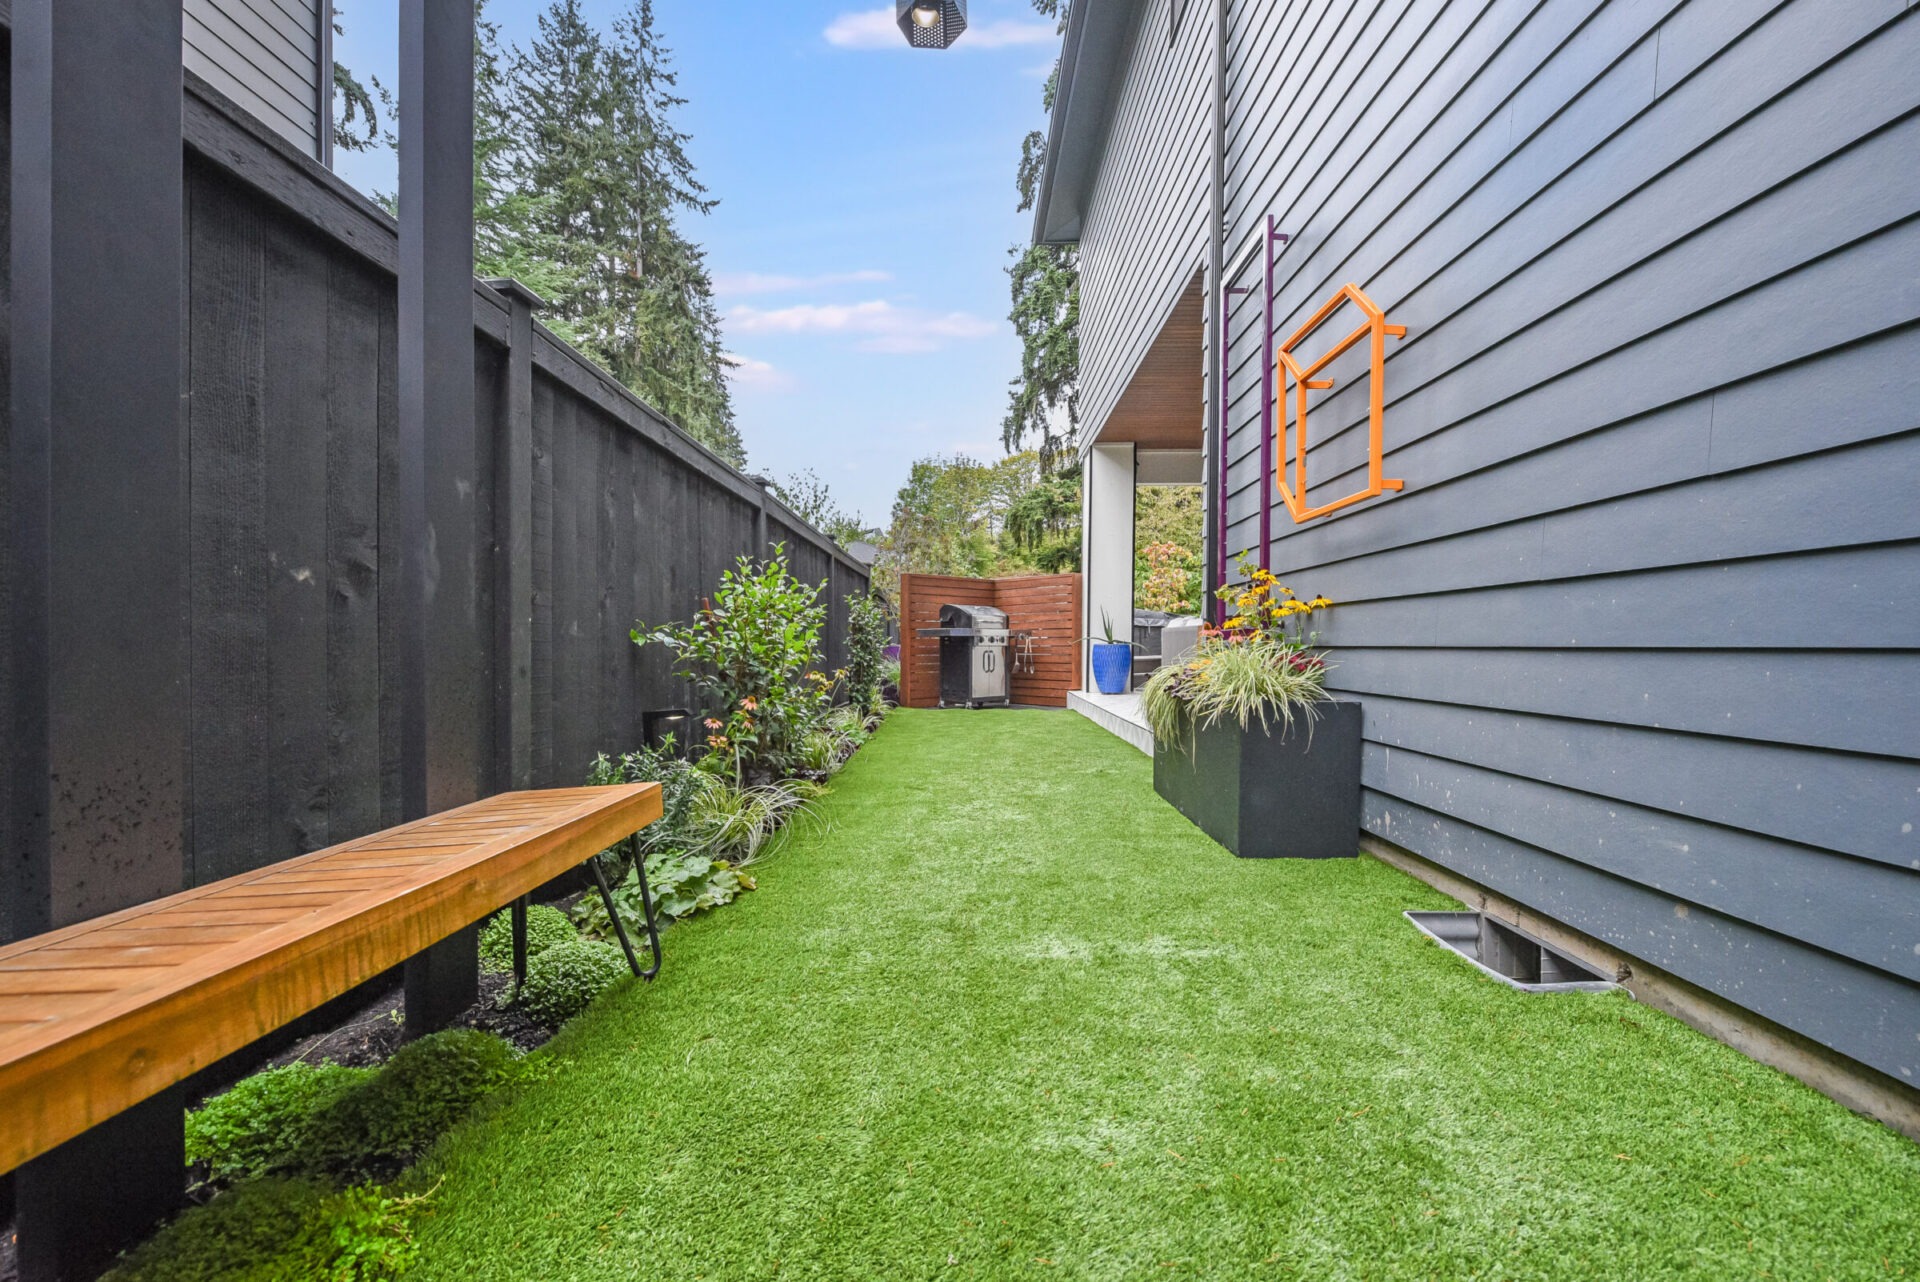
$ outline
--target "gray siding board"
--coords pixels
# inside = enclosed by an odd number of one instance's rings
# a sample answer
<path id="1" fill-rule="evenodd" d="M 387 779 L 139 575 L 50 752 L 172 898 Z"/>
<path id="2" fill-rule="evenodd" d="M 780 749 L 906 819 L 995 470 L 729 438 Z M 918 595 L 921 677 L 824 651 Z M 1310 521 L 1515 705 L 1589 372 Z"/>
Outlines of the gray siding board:
<path id="1" fill-rule="evenodd" d="M 1920 767 L 1906 760 L 1648 728 L 1371 695 L 1364 706 L 1370 750 L 1402 748 L 1624 802 L 1920 872 Z"/>
<path id="2" fill-rule="evenodd" d="M 1423 395 L 1474 396 L 1488 407 L 1602 357 L 1621 335 L 1651 334 L 1696 316 L 1719 324 L 1714 308 L 1828 255 L 1857 250 L 1864 258 L 1854 271 L 1873 271 L 1873 261 L 1905 250 L 1875 243 L 1875 235 L 1920 211 L 1920 178 L 1906 161 L 1920 146 L 1920 119 L 1910 116 L 1855 143 L 1836 144 L 1826 160 L 1737 208 L 1697 234 L 1600 282 L 1580 280 L 1580 263 L 1620 263 L 1653 227 L 1670 226 L 1682 207 L 1630 217 L 1631 206 L 1618 207 L 1619 223 L 1603 235 L 1604 220 L 1447 317 L 1425 318 L 1417 301 L 1398 314 L 1421 331 L 1393 351 L 1391 404 L 1416 420 L 1457 416 L 1450 404 L 1434 415 L 1420 413 Z M 1323 401 L 1326 433 L 1316 416 L 1316 436 L 1328 444 L 1330 467 L 1364 465 L 1364 403 L 1358 384 Z M 1756 157 L 1735 156 L 1734 162 L 1694 179 L 1715 192 L 1739 185 L 1738 173 L 1766 168 Z M 1468 344 L 1442 342 L 1448 326 L 1465 326 L 1471 336 Z M 1528 334 L 1528 343 L 1473 341 L 1479 335 Z M 1861 197 L 1835 209 L 1831 197 L 1834 190 L 1858 191 Z M 1902 176 L 1874 182 L 1883 167 Z M 1690 282 L 1685 292 L 1667 287 L 1673 279 Z"/>
<path id="3" fill-rule="evenodd" d="M 1912 502 L 1912 477 L 1920 464 L 1920 438 L 1908 435 L 1700 481 L 1432 539 L 1420 537 L 1421 509 L 1447 505 L 1447 495 L 1428 492 L 1429 503 L 1395 515 L 1388 550 L 1344 555 L 1325 544 L 1314 557 L 1311 543 L 1276 554 L 1275 563 L 1335 599 L 1378 599 L 1393 595 L 1465 591 L 1510 584 L 1728 561 L 1920 538 L 1920 506 Z M 1848 513 L 1847 529 L 1835 529 L 1836 511 Z"/>
<path id="4" fill-rule="evenodd" d="M 1358 697 L 1376 693 L 1481 708 L 1534 713 L 1912 759 L 1920 756 L 1920 654 L 1875 652 L 1455 649 L 1342 647 L 1337 653 L 1338 671 L 1329 684 Z"/>
<path id="5" fill-rule="evenodd" d="M 1883 863 L 1846 860 L 1828 852 L 1527 778 L 1524 774 L 1494 772 L 1444 755 L 1430 756 L 1401 747 L 1367 746 L 1363 767 L 1367 788 L 1584 865 L 1734 919 L 1794 938 L 1909 981 L 1920 980 L 1920 957 L 1911 946 L 1920 928 L 1920 872 Z"/>
<path id="6" fill-rule="evenodd" d="M 268 0 L 186 0 L 182 10 L 184 67 L 201 77 L 310 156 L 321 154 L 322 90 L 331 84 L 331 68 L 320 67 L 319 9 L 301 0 L 289 4 Z"/>
<path id="7" fill-rule="evenodd" d="M 1920 1074 L 1920 989 L 1905 980 L 1841 959 L 1792 938 L 1760 930 L 1674 897 L 1368 789 L 1363 794 L 1364 828 L 1383 839 L 1419 851 L 1479 883 L 1588 934 L 1614 942 L 1621 950 L 1904 1081 Z M 1474 973 L 1463 966 L 1463 980 Z"/>
<path id="8" fill-rule="evenodd" d="M 1082 350 L 1088 354 L 1082 373 L 1084 441 L 1100 429 L 1174 304 L 1198 268 L 1204 251 L 1204 219 L 1208 158 L 1206 143 L 1211 14 L 1190 13 L 1171 46 L 1165 38 L 1165 8 L 1145 5 L 1130 47 L 1138 56 L 1117 98 L 1104 175 L 1107 197 L 1096 192 L 1082 237 L 1083 269 L 1091 278 L 1083 289 Z M 1202 407 L 1194 406 L 1197 434 Z"/>
<path id="9" fill-rule="evenodd" d="M 1556 578 L 1474 591 L 1469 601 L 1452 592 L 1367 597 L 1364 580 L 1321 629 L 1330 644 L 1382 647 L 1474 648 L 1492 646 L 1515 648 L 1831 649 L 1844 639 L 1845 649 L 1909 650 L 1920 636 L 1920 593 L 1891 590 L 1913 563 L 1914 543 L 1895 543 L 1768 558 L 1763 561 L 1713 562 L 1585 578 Z M 1753 592 L 1755 576 L 1767 579 L 1767 593 Z M 1806 608 L 1782 609 L 1781 602 L 1803 602 Z"/>

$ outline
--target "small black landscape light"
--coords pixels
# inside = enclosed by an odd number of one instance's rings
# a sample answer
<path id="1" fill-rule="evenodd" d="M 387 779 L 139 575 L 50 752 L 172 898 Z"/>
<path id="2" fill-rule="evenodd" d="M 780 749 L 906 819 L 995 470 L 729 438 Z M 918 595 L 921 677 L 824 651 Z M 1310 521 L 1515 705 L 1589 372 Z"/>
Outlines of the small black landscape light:
<path id="1" fill-rule="evenodd" d="M 965 30 L 967 25 L 965 0 L 896 0 L 897 23 L 913 48 L 944 49 L 952 45 Z"/>

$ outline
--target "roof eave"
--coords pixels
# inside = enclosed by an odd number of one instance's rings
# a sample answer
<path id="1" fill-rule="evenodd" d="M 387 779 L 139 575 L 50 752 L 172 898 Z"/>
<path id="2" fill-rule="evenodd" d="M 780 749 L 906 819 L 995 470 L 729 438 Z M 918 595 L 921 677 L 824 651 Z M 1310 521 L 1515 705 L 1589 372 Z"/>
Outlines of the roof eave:
<path id="1" fill-rule="evenodd" d="M 1124 70 L 1124 54 L 1138 0 L 1079 0 L 1071 6 L 1059 66 L 1059 80 L 1049 127 L 1046 157 L 1036 201 L 1033 240 L 1035 244 L 1069 244 L 1079 241 L 1092 181 L 1106 137 L 1114 96 Z"/>

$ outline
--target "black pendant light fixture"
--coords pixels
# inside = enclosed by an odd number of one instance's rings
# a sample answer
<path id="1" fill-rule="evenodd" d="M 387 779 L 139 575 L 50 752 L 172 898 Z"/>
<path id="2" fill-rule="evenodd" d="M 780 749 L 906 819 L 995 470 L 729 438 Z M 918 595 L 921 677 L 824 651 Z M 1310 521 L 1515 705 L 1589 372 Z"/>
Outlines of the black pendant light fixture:
<path id="1" fill-rule="evenodd" d="M 898 25 L 912 48 L 945 49 L 952 45 L 966 29 L 966 0 L 896 0 L 896 16 Z"/>

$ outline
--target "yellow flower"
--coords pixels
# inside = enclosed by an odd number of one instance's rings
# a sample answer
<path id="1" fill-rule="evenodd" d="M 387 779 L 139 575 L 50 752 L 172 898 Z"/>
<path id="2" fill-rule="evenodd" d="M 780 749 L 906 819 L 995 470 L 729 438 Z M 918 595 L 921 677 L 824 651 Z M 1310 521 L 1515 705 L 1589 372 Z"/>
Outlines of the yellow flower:
<path id="1" fill-rule="evenodd" d="M 1335 603 L 1321 595 L 1308 603 L 1310 607 L 1317 608 L 1323 608 L 1332 606 Z"/>
<path id="2" fill-rule="evenodd" d="M 1248 626 L 1247 619 L 1237 615 L 1227 619 L 1223 626 L 1230 628 L 1243 628 Z"/>

